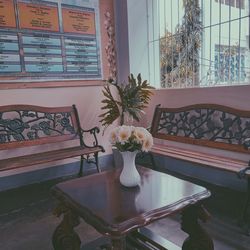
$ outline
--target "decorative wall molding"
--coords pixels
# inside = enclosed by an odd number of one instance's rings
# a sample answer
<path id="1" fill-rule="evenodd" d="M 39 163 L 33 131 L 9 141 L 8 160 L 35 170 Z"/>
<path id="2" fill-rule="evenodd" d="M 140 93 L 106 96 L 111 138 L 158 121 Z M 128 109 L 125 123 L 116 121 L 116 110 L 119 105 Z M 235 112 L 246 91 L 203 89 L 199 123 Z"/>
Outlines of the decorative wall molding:
<path id="1" fill-rule="evenodd" d="M 106 11 L 105 16 L 105 20 L 104 25 L 107 33 L 108 39 L 108 41 L 105 47 L 105 50 L 107 58 L 109 70 L 109 78 L 114 80 L 115 82 L 117 79 L 117 75 L 116 56 L 116 49 L 115 36 L 115 32 L 114 23 L 110 12 L 108 11 Z"/>

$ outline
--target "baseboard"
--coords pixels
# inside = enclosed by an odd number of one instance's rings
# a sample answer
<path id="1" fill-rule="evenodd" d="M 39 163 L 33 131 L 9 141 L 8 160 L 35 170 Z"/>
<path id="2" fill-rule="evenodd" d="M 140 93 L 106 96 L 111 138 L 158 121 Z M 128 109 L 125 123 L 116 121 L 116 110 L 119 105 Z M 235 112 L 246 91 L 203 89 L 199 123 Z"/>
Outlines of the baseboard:
<path id="1" fill-rule="evenodd" d="M 78 160 L 75 162 L 62 165 L 53 166 L 53 165 L 47 168 L 37 169 L 36 170 L 0 177 L 0 191 L 3 191 L 16 188 L 27 185 L 37 183 L 68 176 L 77 175 L 79 171 L 80 164 Z M 113 155 L 112 154 L 99 157 L 99 164 L 102 170 L 105 170 L 113 167 Z M 89 164 L 85 162 L 83 168 L 84 170 L 84 174 L 96 173 L 96 168 L 94 164 Z"/>
<path id="2" fill-rule="evenodd" d="M 185 176 L 192 178 L 190 179 L 195 179 L 207 182 L 217 186 L 220 186 L 236 190 L 245 192 L 247 187 L 247 181 L 244 179 L 239 179 L 236 174 L 225 170 L 217 169 L 194 163 L 184 161 L 170 157 L 155 155 L 154 154 L 154 158 L 156 163 L 157 169 L 164 172 L 165 170 Z"/>

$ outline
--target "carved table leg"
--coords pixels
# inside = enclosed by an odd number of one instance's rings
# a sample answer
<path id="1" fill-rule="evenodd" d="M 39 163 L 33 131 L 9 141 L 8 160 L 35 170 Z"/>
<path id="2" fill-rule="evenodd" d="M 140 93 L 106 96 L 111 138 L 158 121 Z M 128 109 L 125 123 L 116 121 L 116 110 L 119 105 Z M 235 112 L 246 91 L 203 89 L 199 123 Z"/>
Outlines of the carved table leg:
<path id="1" fill-rule="evenodd" d="M 74 226 L 75 227 L 80 224 L 79 217 L 76 215 L 69 209 L 60 204 L 56 209 L 55 208 L 54 214 L 59 217 L 62 213 L 64 215 L 63 220 L 57 227 L 53 234 L 52 239 L 54 250 L 80 250 L 80 248 L 81 242 L 79 237 L 74 230 Z"/>
<path id="2" fill-rule="evenodd" d="M 120 238 L 112 238 L 111 241 L 111 250 L 126 250 L 126 242 L 124 237 Z"/>
<path id="3" fill-rule="evenodd" d="M 184 242 L 182 248 L 182 250 L 214 250 L 214 247 L 213 242 L 211 238 L 208 234 L 201 226 L 198 221 L 199 219 L 203 221 L 204 223 L 209 217 L 209 215 L 207 211 L 200 205 L 193 205 L 184 210 L 182 214 L 182 230 L 188 234 L 189 236 Z"/>
<path id="4" fill-rule="evenodd" d="M 250 213 L 249 215 L 250 211 L 250 177 L 248 176 L 247 180 L 248 184 L 247 189 L 247 195 L 243 211 L 241 221 L 241 223 L 244 227 L 244 224 L 246 224 L 246 233 L 249 237 L 250 235 Z"/>

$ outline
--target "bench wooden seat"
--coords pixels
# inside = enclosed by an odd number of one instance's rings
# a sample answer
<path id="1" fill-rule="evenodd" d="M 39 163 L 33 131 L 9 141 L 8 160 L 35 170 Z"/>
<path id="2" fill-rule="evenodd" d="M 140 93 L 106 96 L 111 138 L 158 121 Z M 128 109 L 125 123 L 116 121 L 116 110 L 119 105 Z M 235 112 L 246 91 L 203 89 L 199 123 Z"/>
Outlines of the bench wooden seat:
<path id="1" fill-rule="evenodd" d="M 171 157 L 182 160 L 208 166 L 214 168 L 229 171 L 234 173 L 238 173 L 240 171 L 248 165 L 248 162 L 241 160 L 234 159 L 225 157 L 217 156 L 205 153 L 197 152 L 190 150 L 183 149 L 171 146 L 171 147 L 162 146 L 162 144 L 154 144 L 153 148 L 152 146 L 151 152 L 157 154 L 165 156 Z M 249 176 L 250 174 L 250 173 L 246 172 Z"/>
<path id="2" fill-rule="evenodd" d="M 102 152 L 102 150 L 100 147 L 86 148 L 85 148 L 81 146 L 75 146 L 77 147 L 73 147 L 56 150 L 39 153 L 22 156 L 16 157 L 0 160 L 0 170 L 5 170 L 7 166 L 8 169 L 20 168 L 28 166 L 50 162 L 63 159 L 70 158 L 78 156 L 83 155 L 93 154 L 97 152 Z"/>
<path id="3" fill-rule="evenodd" d="M 68 107 L 58 107 L 52 108 L 27 105 L 9 105 L 0 107 L 0 149 L 2 152 L 9 149 L 26 148 L 30 146 L 36 146 L 45 144 L 50 145 L 55 144 L 61 148 L 57 149 L 52 149 L 49 151 L 41 152 L 40 148 L 36 147 L 36 153 L 30 154 L 24 154 L 20 156 L 16 156 L 0 160 L 0 171 L 3 171 L 30 166 L 79 156 L 81 157 L 79 175 L 81 176 L 83 172 L 83 163 L 85 159 L 88 163 L 93 163 L 97 166 L 97 171 L 101 172 L 98 163 L 98 154 L 105 151 L 98 143 L 96 135 L 100 130 L 96 127 L 86 130 L 82 129 L 80 123 L 77 110 L 75 105 Z M 74 139 L 78 145 L 74 146 L 68 146 L 63 142 L 73 141 Z M 86 137 L 91 140 L 91 144 L 89 145 L 83 140 Z"/>

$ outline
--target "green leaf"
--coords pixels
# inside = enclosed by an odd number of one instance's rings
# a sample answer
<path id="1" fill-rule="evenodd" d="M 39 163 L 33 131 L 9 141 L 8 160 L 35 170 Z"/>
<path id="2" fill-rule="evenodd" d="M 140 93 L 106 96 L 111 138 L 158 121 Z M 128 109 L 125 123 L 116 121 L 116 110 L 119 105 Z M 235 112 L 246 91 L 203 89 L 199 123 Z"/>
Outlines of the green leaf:
<path id="1" fill-rule="evenodd" d="M 141 74 L 138 75 L 136 79 L 132 73 L 128 77 L 128 83 L 126 84 L 120 85 L 116 83 L 109 83 L 105 85 L 102 91 L 103 95 L 104 95 L 105 99 L 100 102 L 104 105 L 100 108 L 105 112 L 98 116 L 102 119 L 100 121 L 103 126 L 108 126 L 113 123 L 116 119 L 120 120 L 121 125 L 123 125 L 124 119 L 124 114 L 126 113 L 133 119 L 137 121 L 140 119 L 143 109 L 146 108 L 150 100 L 151 95 L 153 94 L 150 89 L 154 89 L 147 82 L 146 80 L 142 81 Z M 118 97 L 117 100 L 113 96 L 110 89 L 110 86 L 114 86 L 116 88 Z"/>

